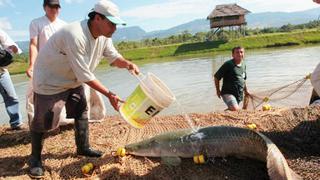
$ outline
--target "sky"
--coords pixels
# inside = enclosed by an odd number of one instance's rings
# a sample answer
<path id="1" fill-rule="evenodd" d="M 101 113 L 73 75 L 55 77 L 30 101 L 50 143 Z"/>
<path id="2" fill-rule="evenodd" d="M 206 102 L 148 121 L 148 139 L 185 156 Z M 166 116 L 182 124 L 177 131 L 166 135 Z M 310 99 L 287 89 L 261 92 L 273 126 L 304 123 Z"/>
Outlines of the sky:
<path id="1" fill-rule="evenodd" d="M 113 0 L 113 2 L 119 6 L 121 18 L 127 22 L 127 26 L 139 26 L 147 32 L 166 29 L 185 23 L 189 22 L 196 19 L 205 18 L 209 15 L 216 5 L 235 3 L 247 9 L 253 13 L 266 12 L 287 12 L 300 11 L 320 7 L 311 0 Z M 44 15 L 43 7 L 42 6 L 43 0 L 0 0 L 0 27 L 8 33 L 14 41 L 18 41 L 29 40 L 29 24 L 31 20 Z M 60 0 L 62 8 L 59 17 L 67 22 L 71 22 L 79 20 L 85 19 L 88 13 L 93 7 L 97 0 Z"/>

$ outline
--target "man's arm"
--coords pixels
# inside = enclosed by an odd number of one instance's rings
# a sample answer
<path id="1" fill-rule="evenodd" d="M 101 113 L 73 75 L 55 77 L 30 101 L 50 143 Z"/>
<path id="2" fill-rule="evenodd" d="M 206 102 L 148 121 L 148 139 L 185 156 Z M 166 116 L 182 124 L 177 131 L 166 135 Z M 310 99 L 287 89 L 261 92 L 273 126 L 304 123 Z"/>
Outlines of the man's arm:
<path id="1" fill-rule="evenodd" d="M 246 83 L 245 81 L 244 88 L 245 95 L 248 95 L 249 94 Z"/>
<path id="2" fill-rule="evenodd" d="M 114 109 L 118 111 L 119 109 L 119 102 L 121 102 L 123 103 L 124 101 L 120 99 L 117 95 L 113 93 L 109 90 L 98 80 L 93 80 L 85 83 L 90 86 L 92 88 L 106 96 L 109 100 L 111 105 L 112 105 Z"/>
<path id="3" fill-rule="evenodd" d="M 36 58 L 38 54 L 38 48 L 37 50 L 38 42 L 37 38 L 32 38 L 31 40 L 30 38 L 29 49 L 29 66 L 26 72 L 27 76 L 30 78 L 32 78 L 32 75 L 34 63 Z"/>
<path id="4" fill-rule="evenodd" d="M 132 74 L 136 74 L 137 76 L 140 72 L 138 66 L 131 62 L 127 60 L 122 57 L 120 57 L 118 58 L 111 63 L 111 66 L 115 66 L 119 68 L 125 68 Z"/>
<path id="5" fill-rule="evenodd" d="M 218 80 L 215 76 L 214 79 L 216 89 L 216 93 L 219 98 L 221 98 L 220 84 L 220 80 Z"/>

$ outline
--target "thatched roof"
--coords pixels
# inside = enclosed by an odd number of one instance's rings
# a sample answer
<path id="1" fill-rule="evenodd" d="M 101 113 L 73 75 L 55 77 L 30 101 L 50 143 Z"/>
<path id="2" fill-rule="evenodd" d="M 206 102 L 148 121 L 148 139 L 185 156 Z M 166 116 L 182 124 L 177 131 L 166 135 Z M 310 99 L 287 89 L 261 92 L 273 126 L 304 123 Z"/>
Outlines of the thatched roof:
<path id="1" fill-rule="evenodd" d="M 223 5 L 217 5 L 216 7 L 210 14 L 207 18 L 207 19 L 211 19 L 217 17 L 231 16 L 240 15 L 244 15 L 251 12 L 241 7 L 236 4 L 225 4 Z"/>

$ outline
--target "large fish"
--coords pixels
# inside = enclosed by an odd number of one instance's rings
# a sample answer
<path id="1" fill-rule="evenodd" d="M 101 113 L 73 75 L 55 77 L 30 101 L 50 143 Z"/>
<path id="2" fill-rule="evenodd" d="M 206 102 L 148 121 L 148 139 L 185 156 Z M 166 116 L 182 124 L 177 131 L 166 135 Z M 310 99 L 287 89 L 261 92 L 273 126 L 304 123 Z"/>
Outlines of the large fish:
<path id="1" fill-rule="evenodd" d="M 191 158 L 197 155 L 203 155 L 207 157 L 224 157 L 228 156 L 245 157 L 253 158 L 261 161 L 266 162 L 268 171 L 269 178 L 273 180 L 288 180 L 303 179 L 295 173 L 289 167 L 286 160 L 283 155 L 274 143 L 268 138 L 262 134 L 248 129 L 235 127 L 223 126 L 213 126 L 211 127 L 205 127 L 193 132 L 191 129 L 187 129 L 161 134 L 149 139 L 136 143 L 130 144 L 125 146 L 126 153 L 138 156 L 154 157 Z"/>

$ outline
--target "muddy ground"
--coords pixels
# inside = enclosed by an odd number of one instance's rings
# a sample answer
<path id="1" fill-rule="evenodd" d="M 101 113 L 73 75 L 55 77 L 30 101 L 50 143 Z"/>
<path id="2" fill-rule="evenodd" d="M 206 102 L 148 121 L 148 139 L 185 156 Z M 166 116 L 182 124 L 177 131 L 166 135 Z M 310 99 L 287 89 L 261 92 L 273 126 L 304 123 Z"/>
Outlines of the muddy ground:
<path id="1" fill-rule="evenodd" d="M 179 166 L 169 166 L 161 162 L 161 158 L 148 158 L 129 156 L 121 158 L 112 156 L 112 152 L 127 144 L 151 137 L 162 132 L 183 128 L 190 128 L 183 116 L 159 116 L 155 118 L 143 129 L 134 129 L 118 116 L 107 117 L 102 123 L 90 123 L 90 139 L 92 147 L 105 152 L 103 158 L 89 158 L 76 156 L 75 151 L 74 135 L 73 126 L 62 127 L 58 130 L 49 134 L 46 139 L 43 151 L 43 161 L 45 165 L 45 179 L 79 179 L 83 178 L 94 179 L 229 179 L 242 180 L 255 179 L 268 179 L 266 164 L 252 159 L 238 159 L 234 157 L 209 159 L 205 165 L 195 165 L 192 159 L 184 159 Z M 226 112 L 203 114 L 189 114 L 196 126 L 229 125 L 244 127 L 249 123 L 257 124 L 257 130 L 263 133 L 277 145 L 287 160 L 290 167 L 305 179 L 313 180 L 320 179 L 320 107 L 305 107 L 307 108 L 284 109 L 276 109 L 269 111 L 252 111 Z M 30 151 L 30 138 L 27 130 L 13 132 L 8 130 L 6 126 L 0 126 L 0 179 L 29 179 L 27 161 Z M 81 167 L 88 162 L 92 162 L 96 168 L 91 176 L 84 176 L 81 172 Z"/>

